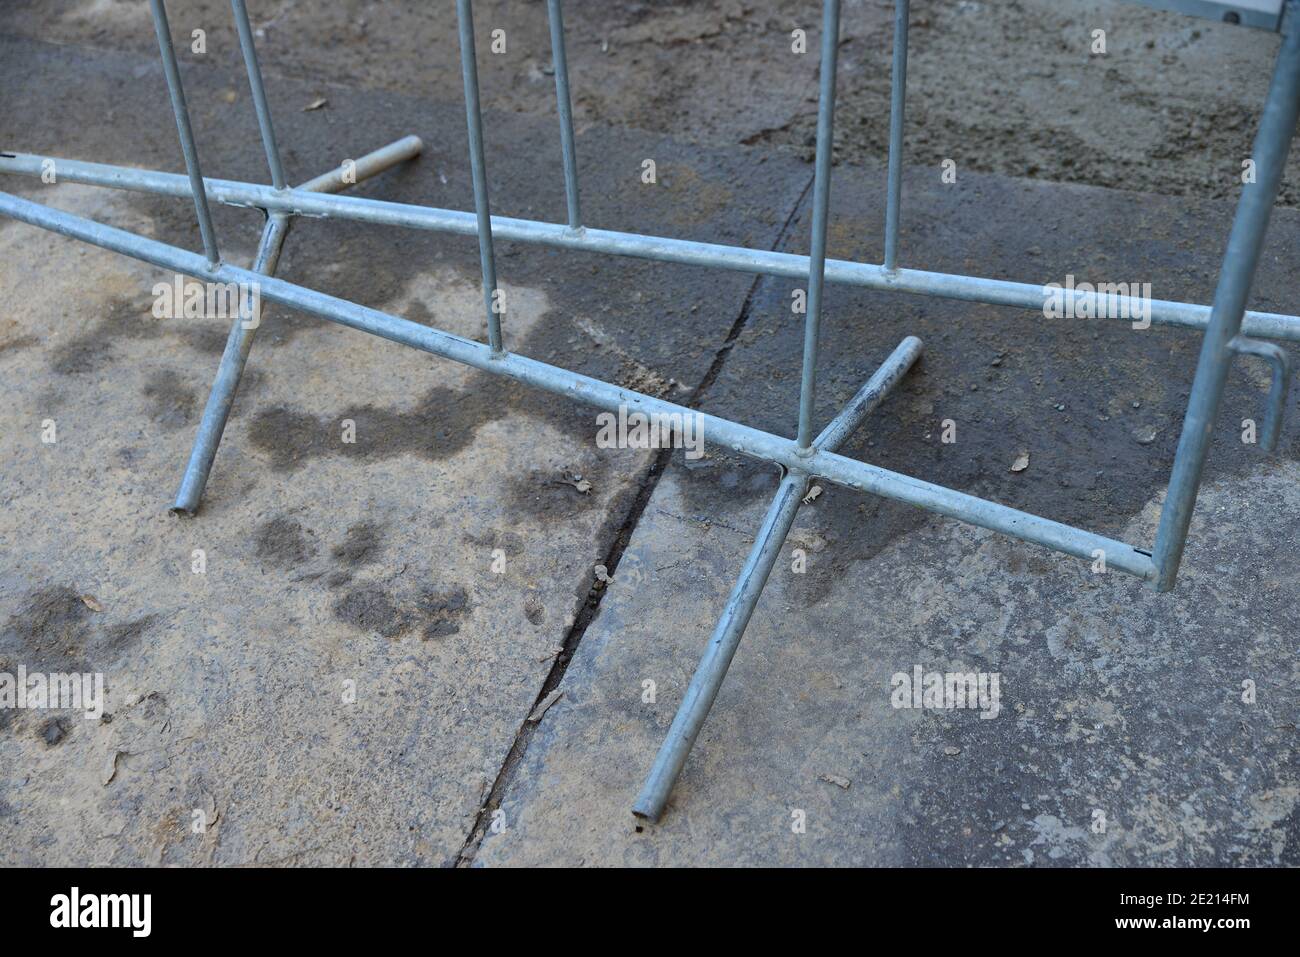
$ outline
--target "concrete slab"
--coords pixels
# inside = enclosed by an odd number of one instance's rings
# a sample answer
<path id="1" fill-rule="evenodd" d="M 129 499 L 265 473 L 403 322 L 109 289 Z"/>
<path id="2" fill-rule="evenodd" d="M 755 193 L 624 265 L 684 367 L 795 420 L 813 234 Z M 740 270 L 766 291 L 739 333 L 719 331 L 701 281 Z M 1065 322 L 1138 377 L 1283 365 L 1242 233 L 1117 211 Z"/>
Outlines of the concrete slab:
<path id="1" fill-rule="evenodd" d="M 966 170 L 1186 196 L 1235 196 L 1279 40 L 1275 34 L 1148 8 L 1128 0 L 1017 0 L 1010 2 L 918 0 L 912 4 L 905 163 L 934 168 L 947 157 Z M 820 4 L 812 0 L 694 0 L 689 4 L 648 3 L 643 0 L 567 0 L 564 6 L 575 113 L 579 125 L 632 126 L 711 145 L 767 145 L 811 156 L 815 128 Z M 457 35 L 451 10 L 420 0 L 384 0 L 383 4 L 263 1 L 248 4 L 265 69 L 309 82 L 323 96 L 332 82 L 411 94 L 453 97 L 460 84 Z M 884 0 L 843 3 L 836 153 L 858 163 L 883 158 L 888 140 L 893 4 Z M 483 103 L 499 109 L 550 116 L 555 107 L 545 3 L 518 2 L 476 5 Z M 156 55 L 154 38 L 144 0 L 10 0 L 0 30 L 35 39 Z M 169 0 L 168 11 L 178 41 L 198 27 L 207 31 L 206 53 L 188 60 L 235 66 L 238 50 L 227 0 Z M 1300 156 L 1291 155 L 1282 188 L 1285 205 L 1300 205 Z M 793 53 L 791 31 L 804 28 L 811 42 L 803 54 Z M 506 50 L 489 54 L 490 30 L 504 30 Z"/>
<path id="2" fill-rule="evenodd" d="M 641 829 L 629 811 L 745 556 L 777 480 L 771 471 L 716 450 L 695 464 L 674 453 L 551 708 L 504 790 L 500 831 L 484 838 L 479 864 L 1014 865 L 1294 865 L 1299 861 L 1296 666 L 1300 465 L 1293 396 L 1286 438 L 1273 459 L 1241 441 L 1241 419 L 1259 417 L 1267 377 L 1243 364 L 1234 371 L 1179 587 L 1159 596 L 1129 578 L 912 509 L 829 486 L 800 516 L 661 823 Z M 1193 334 L 832 287 L 826 302 L 819 421 L 826 421 L 906 333 L 926 340 L 926 357 L 843 451 L 869 461 L 1138 543 L 1152 541 L 1199 343 Z M 1078 280 L 1150 282 L 1153 297 L 1208 301 L 1232 206 L 964 174 L 947 186 L 934 174 L 906 181 L 903 256 L 907 265 L 1038 282 Z M 796 418 L 802 317 L 790 313 L 792 282 L 766 279 L 755 293 L 749 319 L 703 407 L 788 435 Z M 835 178 L 832 254 L 879 261 L 883 186 L 880 175 L 840 167 Z M 999 674 L 1001 711 L 991 720 L 974 711 L 895 708 L 893 677 L 927 671 Z M 1300 215 L 1278 210 L 1254 299 L 1258 308 L 1296 309 L 1290 264 L 1300 238 Z M 807 248 L 807 210 L 790 233 L 795 250 Z M 945 420 L 955 424 L 955 443 L 943 443 Z M 1010 471 L 1023 451 L 1029 468 Z"/>
<path id="3" fill-rule="evenodd" d="M 199 517 L 186 521 L 167 514 L 227 331 L 225 320 L 153 319 L 155 269 L 6 220 L 0 226 L 0 462 L 0 670 L 103 672 L 108 704 L 100 721 L 38 711 L 0 711 L 0 860 L 7 864 L 452 864 L 491 786 L 590 593 L 593 565 L 607 557 L 651 460 L 596 450 L 593 413 L 347 330 L 269 307 Z M 689 402 L 739 315 L 753 277 L 502 247 L 498 269 L 508 297 L 507 340 L 522 353 Z M 751 151 L 711 152 L 650 135 L 592 130 L 579 139 L 592 222 L 770 248 L 809 181 L 805 165 Z M 8 40 L 0 57 L 4 148 L 181 170 L 160 68 L 151 60 Z M 324 221 L 298 221 L 285 249 L 280 275 L 468 336 L 483 335 L 474 241 Z M 409 132 L 425 138 L 425 156 L 362 187 L 367 196 L 470 208 L 463 109 L 382 93 L 331 91 L 329 108 L 304 113 L 312 88 L 279 81 L 269 89 L 290 176 L 299 181 Z M 557 220 L 564 206 L 554 125 L 510 115 L 489 117 L 494 211 Z M 263 157 L 240 74 L 187 68 L 185 79 L 207 174 L 264 181 Z M 10 178 L 3 188 L 115 225 L 198 248 L 192 209 L 184 202 Z M 248 261 L 261 224 L 254 213 L 219 210 L 216 230 L 232 261 Z M 640 162 L 658 158 L 659 185 L 641 186 Z M 57 442 L 41 442 L 48 419 Z"/>
<path id="4" fill-rule="evenodd" d="M 1230 423 L 1259 414 L 1263 372 L 1237 369 L 1182 585 L 1168 597 L 1025 546 L 832 488 L 803 511 L 794 540 L 810 557 L 806 575 L 778 569 L 663 825 L 637 834 L 627 812 L 775 484 L 766 470 L 716 454 L 691 469 L 674 462 L 635 529 L 628 525 L 647 459 L 593 449 L 591 414 L 504 388 L 505 412 L 474 397 L 500 385 L 312 320 L 270 311 L 199 522 L 163 519 L 225 331 L 221 323 L 153 329 L 146 320 L 152 272 L 0 219 L 7 312 L 0 333 L 5 400 L 2 546 L 14 559 L 0 573 L 0 659 L 108 671 L 111 723 L 57 722 L 29 712 L 6 721 L 0 827 L 6 862 L 452 863 L 508 753 L 501 833 L 487 832 L 481 863 L 1296 863 L 1295 762 L 1295 429 L 1276 463 L 1237 443 Z M 1011 311 L 832 289 L 827 309 L 823 419 L 906 332 L 925 337 L 928 358 L 846 452 L 1135 541 L 1150 535 L 1196 353 L 1194 336 L 1038 320 Z M 940 187 L 937 170 L 908 181 L 904 255 L 910 264 L 1026 279 L 1151 280 L 1155 296 L 1208 300 L 1227 223 L 1224 206 L 970 176 L 963 161 L 958 187 Z M 524 352 L 634 385 L 691 397 L 743 307 L 745 277 L 501 248 Z M 591 129 L 582 135 L 586 205 L 602 225 L 765 245 L 807 184 L 807 170 L 752 152 L 683 151 L 669 141 Z M 2 146 L 181 169 L 155 64 L 23 43 L 6 45 Z M 469 207 L 461 111 L 383 94 L 277 81 L 270 88 L 294 178 L 413 130 L 430 145 L 422 162 L 363 187 L 366 194 Z M 471 334 L 477 332 L 476 249 L 466 241 L 304 221 L 289 240 L 282 275 Z M 792 283 L 761 283 L 733 352 L 708 394 L 709 408 L 784 433 L 794 418 L 800 324 L 787 308 Z M 507 214 L 561 218 L 554 126 L 501 115 L 490 124 L 494 205 Z M 186 73 L 209 173 L 263 179 L 252 116 L 238 71 Z M 916 667 L 1000 671 L 1001 715 L 893 710 L 889 678 Z M 197 247 L 186 204 L 8 180 L 3 187 Z M 853 170 L 837 177 L 833 255 L 879 258 L 881 182 Z M 1279 213 L 1257 306 L 1292 311 L 1296 217 Z M 571 668 L 563 672 L 568 617 L 590 613 L 591 564 L 616 552 L 633 538 Z M 247 256 L 256 237 L 255 216 L 221 212 L 220 235 Z M 516 735 L 538 696 L 562 674 L 561 695 L 530 734 Z M 974 152 L 1005 132 L 983 112 L 960 135 Z M 662 192 L 642 192 L 630 172 L 664 152 Z M 561 480 L 580 468 L 596 488 L 585 498 Z M 1098 148 L 1084 174 L 1124 168 Z M 998 169 L 1023 158 L 1010 149 L 981 155 Z M 335 439 L 343 418 L 359 424 L 355 447 Z M 40 422 L 57 420 L 59 444 L 39 445 Z M 507 553 L 507 575 L 489 575 L 491 549 Z M 1029 144 L 1078 159 L 1046 133 Z M 194 547 L 210 558 L 205 577 L 189 572 Z M 358 703 L 342 705 L 343 680 L 358 681 Z M 957 422 L 957 443 L 939 443 L 943 419 Z M 1020 450 L 1032 453 L 1028 472 L 1006 471 Z M 806 217 L 790 231 L 795 249 L 806 243 Z M 1255 705 L 1240 701 L 1245 679 L 1257 684 Z M 768 139 L 797 136 L 806 116 Z M 191 834 L 196 809 L 212 826 Z"/>

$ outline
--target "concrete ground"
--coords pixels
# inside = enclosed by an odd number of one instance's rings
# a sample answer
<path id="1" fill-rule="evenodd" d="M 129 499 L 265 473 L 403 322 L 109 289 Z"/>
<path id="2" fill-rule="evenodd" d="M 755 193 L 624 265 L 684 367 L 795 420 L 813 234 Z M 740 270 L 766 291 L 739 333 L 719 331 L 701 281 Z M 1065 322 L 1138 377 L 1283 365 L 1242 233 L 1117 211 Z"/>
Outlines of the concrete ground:
<path id="1" fill-rule="evenodd" d="M 268 308 L 200 515 L 184 520 L 167 513 L 226 333 L 224 321 L 153 319 L 153 268 L 0 218 L 0 671 L 102 671 L 109 701 L 103 718 L 0 709 L 0 862 L 36 864 L 718 864 L 1295 865 L 1300 859 L 1296 675 L 1300 444 L 1291 426 L 1273 457 L 1241 442 L 1237 422 L 1260 415 L 1267 376 L 1247 362 L 1234 369 L 1179 587 L 1158 597 L 1127 578 L 913 509 L 829 486 L 803 510 L 661 824 L 640 827 L 628 812 L 776 485 L 772 471 L 711 446 L 703 459 L 596 448 L 593 412 L 315 319 Z M 1151 281 L 1155 297 L 1208 302 L 1232 205 L 1231 170 L 1247 146 L 1275 38 L 1114 4 L 918 4 L 903 253 L 909 266 L 1025 280 Z M 1195 361 L 1196 336 L 833 286 L 824 319 L 820 419 L 827 420 L 906 333 L 926 341 L 925 358 L 843 451 L 869 461 L 1136 543 L 1151 541 Z M 592 77 L 578 97 L 585 210 L 599 226 L 807 252 L 811 59 L 777 80 L 755 55 L 806 5 L 718 3 L 662 8 L 655 4 L 568 4 L 575 75 Z M 797 403 L 801 318 L 790 313 L 790 281 L 501 244 L 512 349 L 788 435 Z M 361 195 L 460 208 L 471 206 L 451 14 L 416 4 L 254 4 L 286 166 L 296 181 L 409 132 L 425 139 L 422 157 L 359 188 Z M 182 168 L 141 2 L 14 4 L 0 28 L 0 147 L 157 168 Z M 279 275 L 462 335 L 483 337 L 476 244 L 461 238 L 300 219 L 287 244 Z M 541 4 L 480 4 L 480 35 L 500 18 L 515 39 L 501 60 L 482 54 L 494 212 L 556 221 L 564 216 Z M 849 4 L 831 255 L 875 261 L 881 256 L 881 62 L 865 51 L 888 49 L 888 4 Z M 185 81 L 209 175 L 266 178 L 224 2 L 170 3 L 175 36 L 210 23 L 209 58 L 186 56 Z M 197 248 L 186 202 L 8 177 L 4 189 L 111 224 Z M 1001 714 L 894 709 L 890 676 L 915 668 L 1000 674 Z M 1252 306 L 1300 312 L 1292 278 L 1300 213 L 1278 211 Z M 255 213 L 221 209 L 216 227 L 232 262 L 248 261 L 260 226 Z M 1111 30 L 1113 64 L 1098 72 L 1074 34 L 1095 22 Z M 937 157 L 958 158 L 958 183 L 940 183 Z M 999 56 L 1050 36 L 1042 56 Z M 656 187 L 639 182 L 644 157 L 660 164 Z M 983 57 L 1009 75 L 990 89 Z"/>

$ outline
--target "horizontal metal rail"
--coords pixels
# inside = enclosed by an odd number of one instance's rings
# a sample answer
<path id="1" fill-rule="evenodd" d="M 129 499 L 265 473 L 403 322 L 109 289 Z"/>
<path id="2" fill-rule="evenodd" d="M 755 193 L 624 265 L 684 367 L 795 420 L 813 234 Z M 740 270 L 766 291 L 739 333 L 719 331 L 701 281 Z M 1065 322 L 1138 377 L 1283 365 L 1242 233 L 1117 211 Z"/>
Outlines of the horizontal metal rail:
<path id="1" fill-rule="evenodd" d="M 841 485 L 914 505 L 1078 557 L 1092 559 L 1102 552 L 1108 565 L 1143 579 L 1152 579 L 1155 569 L 1149 554 L 1128 544 L 821 449 L 802 456 L 795 441 L 512 353 L 495 354 L 489 346 L 288 282 L 227 264 L 212 269 L 203 256 L 6 193 L 0 193 L 0 214 L 165 268 L 209 281 L 255 284 L 262 298 L 486 371 L 502 375 L 606 410 L 696 416 L 711 441 L 750 456 L 821 477 Z"/>
<path id="2" fill-rule="evenodd" d="M 811 261 L 804 255 L 591 228 L 574 229 L 563 224 L 498 216 L 490 217 L 493 239 L 538 243 L 548 246 L 807 280 Z M 320 218 L 337 218 L 477 237 L 478 230 L 476 213 L 350 196 L 318 195 L 299 189 L 277 190 L 270 186 L 229 180 L 204 178 L 208 199 L 230 206 L 258 208 Z M 1047 293 L 1043 285 L 905 268 L 890 271 L 879 265 L 827 258 L 825 265 L 826 282 L 1042 311 Z M 40 177 L 43 163 L 52 160 L 59 180 L 192 199 L 192 188 L 184 175 L 32 154 L 0 153 L 0 171 Z M 1176 301 L 1119 296 L 1065 289 L 1063 303 L 1074 302 L 1074 313 L 1127 321 L 1148 307 L 1152 323 L 1206 330 L 1211 312 L 1210 306 Z M 1300 341 L 1300 315 L 1247 311 L 1240 331 L 1254 337 Z"/>

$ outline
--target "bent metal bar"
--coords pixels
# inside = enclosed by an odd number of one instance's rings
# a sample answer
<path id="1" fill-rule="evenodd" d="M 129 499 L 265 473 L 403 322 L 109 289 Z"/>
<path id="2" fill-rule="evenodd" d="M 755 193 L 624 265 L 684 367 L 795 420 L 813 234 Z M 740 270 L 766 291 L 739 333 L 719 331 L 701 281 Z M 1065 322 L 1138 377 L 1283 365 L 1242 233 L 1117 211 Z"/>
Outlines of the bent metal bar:
<path id="1" fill-rule="evenodd" d="M 1046 286 L 902 268 L 897 266 L 909 0 L 896 0 L 886 224 L 886 262 L 881 265 L 826 259 L 840 2 L 823 0 L 821 72 L 810 257 L 582 226 L 561 1 L 548 0 L 569 223 L 558 224 L 491 216 L 478 96 L 471 0 L 456 0 L 476 208 L 473 213 L 330 194 L 419 154 L 420 140 L 409 136 L 294 189 L 286 185 L 244 0 L 231 2 L 272 182 L 270 186 L 202 177 L 162 0 L 150 0 L 187 175 L 9 152 L 0 153 L 0 171 L 38 176 L 50 160 L 64 180 L 186 198 L 194 202 L 205 251 L 195 253 L 0 192 L 0 214 L 196 278 L 258 289 L 264 299 L 613 412 L 694 416 L 711 441 L 781 467 L 782 481 L 633 810 L 634 815 L 658 820 L 714 700 L 813 477 L 905 502 L 1071 555 L 1104 562 L 1166 591 L 1174 586 L 1231 360 L 1241 354 L 1268 361 L 1273 373 L 1261 443 L 1268 450 L 1276 444 L 1289 381 L 1289 359 L 1279 347 L 1254 337 L 1300 340 L 1300 317 L 1245 309 L 1300 107 L 1300 0 L 1287 0 L 1280 26 L 1282 41 L 1254 145 L 1255 181 L 1243 185 L 1212 306 L 1131 299 L 1078 288 L 1066 291 L 1078 313 L 1125 320 L 1140 313 L 1155 323 L 1203 330 L 1202 348 L 1155 543 L 1147 550 L 837 454 L 835 450 L 898 384 L 922 353 L 921 341 L 907 336 L 843 410 L 812 439 L 822 283 L 830 282 L 1041 310 Z M 810 285 L 796 438 L 783 437 L 511 353 L 504 344 L 503 315 L 496 307 L 494 239 L 804 279 Z M 294 217 L 335 217 L 478 237 L 490 341 L 483 344 L 273 277 Z M 235 319 L 173 510 L 195 515 L 257 326 Z M 258 208 L 268 218 L 251 271 L 221 261 L 208 203 Z"/>

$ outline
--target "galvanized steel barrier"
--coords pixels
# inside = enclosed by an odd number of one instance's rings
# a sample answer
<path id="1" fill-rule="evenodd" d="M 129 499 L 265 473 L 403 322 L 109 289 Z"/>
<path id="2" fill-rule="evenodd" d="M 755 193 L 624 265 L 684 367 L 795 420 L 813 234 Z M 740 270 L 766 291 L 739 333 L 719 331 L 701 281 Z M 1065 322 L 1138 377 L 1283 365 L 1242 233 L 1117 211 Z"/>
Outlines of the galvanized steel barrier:
<path id="1" fill-rule="evenodd" d="M 561 0 L 548 0 L 568 222 L 559 224 L 491 216 L 485 163 L 471 0 L 456 0 L 475 213 L 332 194 L 420 153 L 421 141 L 409 136 L 296 188 L 287 187 L 244 0 L 231 2 L 271 180 L 270 186 L 203 177 L 163 1 L 150 2 L 187 175 L 14 153 L 0 153 L 0 171 L 37 176 L 51 159 L 61 180 L 192 199 L 204 248 L 201 255 L 0 192 L 1 214 L 209 282 L 236 283 L 282 305 L 615 412 L 696 416 L 712 441 L 782 467 L 782 481 L 632 812 L 644 819 L 657 820 L 707 715 L 813 476 L 898 500 L 1081 558 L 1104 556 L 1106 565 L 1146 580 L 1159 592 L 1173 588 L 1230 364 L 1235 354 L 1264 358 L 1274 373 L 1259 443 L 1270 451 L 1277 443 L 1290 375 L 1286 352 L 1254 337 L 1300 340 L 1300 317 L 1244 309 L 1300 108 L 1300 0 L 1269 0 L 1238 4 L 1183 0 L 1151 0 L 1152 5 L 1200 12 L 1242 10 L 1241 23 L 1280 29 L 1283 37 L 1254 145 L 1255 179 L 1243 185 L 1212 306 L 1067 290 L 1076 313 L 1125 320 L 1148 307 L 1151 322 L 1202 330 L 1201 352 L 1154 547 L 1144 549 L 837 454 L 835 450 L 903 377 L 921 353 L 921 341 L 909 335 L 838 415 L 814 437 L 813 420 L 823 287 L 826 281 L 1042 311 L 1046 286 L 916 270 L 898 266 L 909 1 L 896 0 L 884 261 L 881 265 L 826 259 L 840 0 L 824 0 L 810 256 L 596 229 L 582 222 Z M 799 414 L 794 439 L 786 438 L 521 356 L 506 349 L 499 309 L 493 237 L 556 247 L 808 280 Z M 332 217 L 478 237 L 489 342 L 483 344 L 273 277 L 280 252 L 295 216 Z M 235 318 L 173 510 L 195 514 L 254 338 L 255 326 Z M 222 262 L 209 203 L 258 208 L 268 217 L 251 271 Z M 1259 11 L 1276 5 L 1272 19 Z"/>

